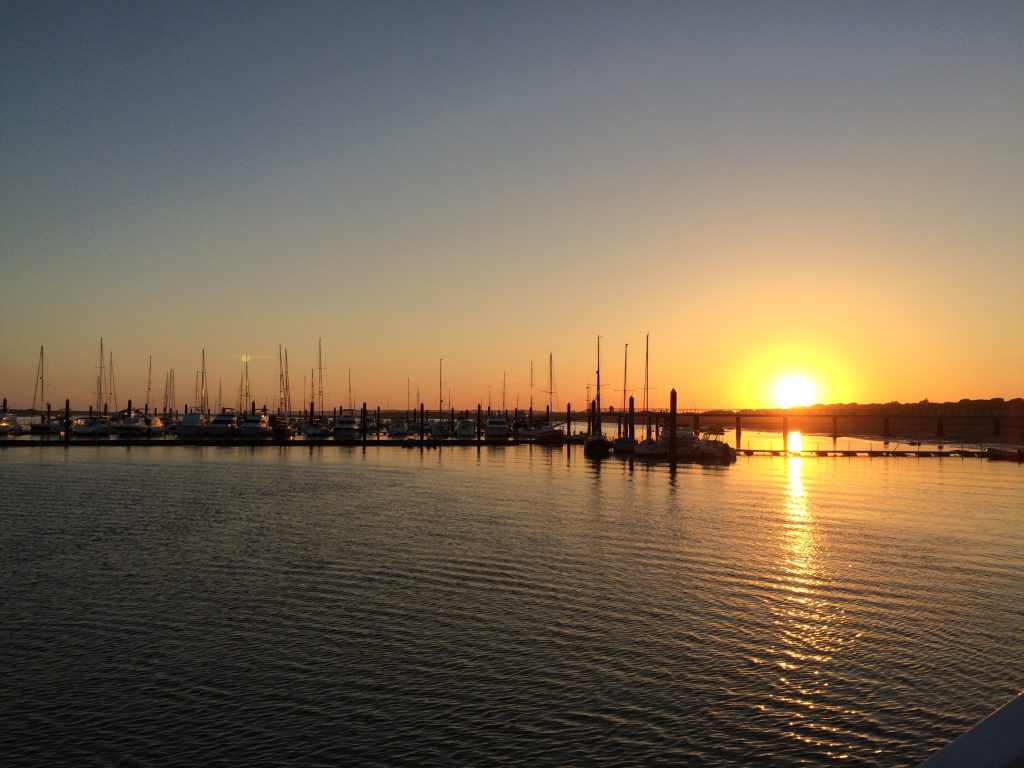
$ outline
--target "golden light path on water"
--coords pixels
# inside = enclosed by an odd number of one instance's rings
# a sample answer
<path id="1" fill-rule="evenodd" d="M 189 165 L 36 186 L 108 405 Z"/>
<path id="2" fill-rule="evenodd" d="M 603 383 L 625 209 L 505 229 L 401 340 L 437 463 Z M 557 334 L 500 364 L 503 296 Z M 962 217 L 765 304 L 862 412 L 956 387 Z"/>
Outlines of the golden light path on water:
<path id="1" fill-rule="evenodd" d="M 803 458 L 792 456 L 787 459 L 787 482 L 780 512 L 782 516 L 774 574 L 775 598 L 769 605 L 778 634 L 778 646 L 769 650 L 780 670 L 771 695 L 773 708 L 788 713 L 786 737 L 822 749 L 831 757 L 841 759 L 847 757 L 846 744 L 830 716 L 836 707 L 820 703 L 829 685 L 829 668 L 834 656 L 844 644 L 843 633 L 844 609 L 827 595 L 826 589 L 832 577 L 827 558 L 827 543 L 818 527 L 803 476 Z"/>

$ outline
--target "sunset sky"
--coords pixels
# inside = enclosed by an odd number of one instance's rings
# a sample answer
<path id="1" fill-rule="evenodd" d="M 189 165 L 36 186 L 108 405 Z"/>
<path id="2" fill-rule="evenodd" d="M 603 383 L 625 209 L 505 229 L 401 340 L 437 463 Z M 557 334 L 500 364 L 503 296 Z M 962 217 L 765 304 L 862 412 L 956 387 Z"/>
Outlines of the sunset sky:
<path id="1" fill-rule="evenodd" d="M 213 393 L 233 405 L 247 354 L 256 401 L 276 403 L 279 344 L 287 348 L 295 402 L 322 340 L 328 405 L 347 404 L 349 370 L 357 402 L 405 408 L 407 387 L 436 407 L 439 360 L 443 358 L 444 398 L 460 408 L 501 404 L 504 375 L 509 408 L 529 405 L 532 361 L 536 407 L 547 401 L 548 354 L 553 354 L 557 404 L 583 406 L 601 334 L 604 405 L 621 403 L 624 344 L 629 343 L 629 384 L 641 398 L 645 333 L 650 335 L 652 402 L 664 405 L 673 386 L 683 407 L 757 407 L 774 404 L 780 376 L 806 377 L 820 403 L 1024 396 L 1024 3 L 507 2 L 56 3 L 15 1 L 0 5 L 0 259 L 5 291 L 0 307 L 0 393 L 16 407 L 30 406 L 40 345 L 46 350 L 48 400 L 84 407 L 94 400 L 99 340 L 113 353 L 119 401 L 142 402 L 152 356 L 154 403 L 162 400 L 166 371 L 175 369 L 178 406 L 190 402 L 203 348 Z"/>

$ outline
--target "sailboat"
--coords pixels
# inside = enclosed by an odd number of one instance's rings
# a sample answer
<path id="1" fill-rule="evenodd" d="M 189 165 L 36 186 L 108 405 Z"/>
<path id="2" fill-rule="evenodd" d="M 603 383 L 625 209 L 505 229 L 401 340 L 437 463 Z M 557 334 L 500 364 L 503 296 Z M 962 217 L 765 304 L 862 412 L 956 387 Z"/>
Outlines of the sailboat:
<path id="1" fill-rule="evenodd" d="M 205 362 L 205 348 L 202 348 L 201 370 L 197 376 L 195 397 L 192 410 L 188 412 L 186 404 L 186 411 L 175 428 L 176 437 L 183 439 L 201 437 L 206 435 L 208 431 L 208 407 L 207 376 Z M 164 407 L 166 412 L 174 407 L 174 373 L 172 369 L 169 376 L 168 383 L 165 387 Z"/>
<path id="2" fill-rule="evenodd" d="M 651 458 L 667 455 L 667 447 L 653 437 L 649 411 L 649 333 L 645 338 L 645 360 L 643 409 L 645 421 L 646 437 L 634 447 L 634 455 Z"/>
<path id="3" fill-rule="evenodd" d="M 45 382 L 44 349 L 41 345 L 37 370 L 36 383 L 33 394 L 32 410 L 36 410 L 36 392 L 38 391 L 39 401 L 39 410 L 41 414 L 39 421 L 29 424 L 29 433 L 38 435 L 59 434 L 61 430 L 60 419 L 51 420 L 50 405 L 45 398 Z M 45 404 L 46 411 L 42 412 Z"/>
<path id="4" fill-rule="evenodd" d="M 91 437 L 110 437 L 110 422 L 99 414 L 106 412 L 107 400 L 107 381 L 104 370 L 104 361 L 103 340 L 101 337 L 100 344 L 95 411 L 88 416 L 76 418 L 72 425 L 72 434 L 76 436 Z"/>
<path id="5" fill-rule="evenodd" d="M 552 354 L 549 352 L 549 377 L 548 390 L 545 392 L 549 395 L 548 409 L 548 421 L 538 427 L 534 435 L 534 443 L 540 445 L 554 445 L 559 446 L 565 443 L 566 439 L 564 431 L 555 427 L 550 421 L 552 412 L 553 384 L 553 373 Z"/>
<path id="6" fill-rule="evenodd" d="M 604 434 L 601 428 L 601 405 L 600 358 L 600 336 L 598 336 L 597 343 L 596 399 L 595 403 L 596 411 L 593 427 L 584 444 L 584 453 L 589 456 L 598 457 L 607 455 L 613 449 L 613 443 Z"/>
<path id="7" fill-rule="evenodd" d="M 628 434 L 628 423 L 624 421 L 627 416 L 628 376 L 628 342 L 625 346 L 624 357 L 623 400 L 622 407 L 620 415 L 625 433 L 618 436 L 614 442 L 614 449 L 616 453 L 633 453 L 636 445 L 636 441 L 634 437 Z"/>

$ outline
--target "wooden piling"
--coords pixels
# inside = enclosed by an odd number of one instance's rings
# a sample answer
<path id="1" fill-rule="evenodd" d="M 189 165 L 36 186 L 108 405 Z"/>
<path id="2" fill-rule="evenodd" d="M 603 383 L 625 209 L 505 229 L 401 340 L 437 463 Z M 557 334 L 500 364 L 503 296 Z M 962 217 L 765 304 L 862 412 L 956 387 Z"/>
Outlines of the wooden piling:
<path id="1" fill-rule="evenodd" d="M 71 421 L 70 402 L 67 398 L 65 404 L 64 433 L 65 441 L 69 441 L 71 434 Z"/>
<path id="2" fill-rule="evenodd" d="M 635 408 L 634 397 L 630 394 L 628 405 L 628 418 L 627 437 L 631 440 L 635 440 Z"/>
<path id="3" fill-rule="evenodd" d="M 419 435 L 421 443 L 425 438 L 425 405 L 421 401 L 420 405 L 419 422 Z"/>
<path id="4" fill-rule="evenodd" d="M 737 451 L 740 450 L 741 444 L 742 434 L 741 417 L 738 413 L 735 417 L 736 449 Z"/>
<path id="5" fill-rule="evenodd" d="M 782 432 L 783 452 L 788 454 L 788 438 L 789 434 L 788 423 L 788 417 L 783 415 L 782 420 Z"/>
<path id="6" fill-rule="evenodd" d="M 669 456 L 671 461 L 675 461 L 677 454 L 677 392 L 673 388 L 670 392 L 669 432 Z"/>
<path id="7" fill-rule="evenodd" d="M 367 406 L 366 402 L 363 402 L 361 407 L 360 422 L 360 431 L 361 441 L 365 446 L 367 435 Z"/>

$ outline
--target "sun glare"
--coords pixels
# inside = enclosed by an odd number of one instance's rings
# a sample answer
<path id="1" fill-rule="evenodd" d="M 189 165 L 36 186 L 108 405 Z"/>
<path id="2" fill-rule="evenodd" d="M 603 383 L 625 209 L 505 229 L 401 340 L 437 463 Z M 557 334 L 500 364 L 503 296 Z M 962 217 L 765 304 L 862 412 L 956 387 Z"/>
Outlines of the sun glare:
<path id="1" fill-rule="evenodd" d="M 817 389 L 811 380 L 805 376 L 799 375 L 788 375 L 778 379 L 772 387 L 772 395 L 777 407 L 786 408 L 797 406 L 806 406 L 815 403 L 817 399 Z"/>

